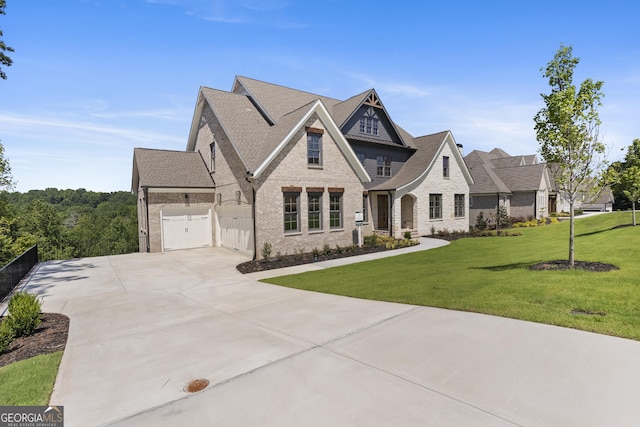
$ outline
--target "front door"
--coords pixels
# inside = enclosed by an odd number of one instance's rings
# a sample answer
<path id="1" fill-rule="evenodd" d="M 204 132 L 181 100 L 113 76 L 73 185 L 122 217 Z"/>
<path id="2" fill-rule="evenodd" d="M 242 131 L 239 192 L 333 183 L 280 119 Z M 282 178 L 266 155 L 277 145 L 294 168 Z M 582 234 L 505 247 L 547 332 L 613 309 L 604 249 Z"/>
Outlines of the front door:
<path id="1" fill-rule="evenodd" d="M 377 195 L 377 209 L 378 213 L 377 228 L 380 229 L 388 229 L 388 208 L 389 210 L 388 195 Z"/>

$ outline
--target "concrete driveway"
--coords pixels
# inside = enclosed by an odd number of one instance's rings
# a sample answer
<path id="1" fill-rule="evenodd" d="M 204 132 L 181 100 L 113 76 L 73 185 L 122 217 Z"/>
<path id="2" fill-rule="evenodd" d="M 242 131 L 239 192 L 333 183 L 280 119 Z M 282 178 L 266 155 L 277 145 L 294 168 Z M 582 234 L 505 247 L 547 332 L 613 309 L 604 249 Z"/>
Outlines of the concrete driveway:
<path id="1" fill-rule="evenodd" d="M 65 426 L 335 426 L 339 425 L 448 426 L 570 426 L 637 425 L 640 419 L 640 342 L 543 325 L 483 315 L 334 296 L 267 285 L 238 273 L 233 266 L 247 259 L 231 251 L 216 248 L 153 254 L 135 254 L 43 263 L 31 277 L 25 288 L 44 297 L 43 311 L 64 313 L 70 317 L 70 334 L 50 404 L 65 406 Z M 192 394 L 182 391 L 186 384 L 199 377 L 211 381 L 205 390 Z"/>

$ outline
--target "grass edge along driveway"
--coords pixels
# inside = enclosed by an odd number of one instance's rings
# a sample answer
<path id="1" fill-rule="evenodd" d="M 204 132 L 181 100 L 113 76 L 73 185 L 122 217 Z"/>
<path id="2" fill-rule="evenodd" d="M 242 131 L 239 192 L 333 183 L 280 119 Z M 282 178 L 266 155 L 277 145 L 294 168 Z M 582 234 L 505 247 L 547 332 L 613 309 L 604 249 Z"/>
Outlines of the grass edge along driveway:
<path id="1" fill-rule="evenodd" d="M 56 377 L 63 353 L 62 350 L 54 353 L 40 355 L 10 364 L 0 368 L 0 405 L 5 406 L 36 406 L 47 405 L 54 387 Z"/>
<path id="2" fill-rule="evenodd" d="M 609 272 L 563 271 L 532 271 L 529 266 L 539 262 L 568 258 L 568 222 L 534 228 L 516 229 L 522 236 L 506 237 L 465 238 L 441 248 L 301 274 L 265 279 L 264 282 L 295 288 L 360 298 L 412 304 L 481 313 L 567 327 L 621 337 L 640 340 L 640 233 L 640 227 L 624 226 L 631 224 L 631 212 L 616 212 L 576 220 L 576 260 L 605 262 L 616 265 L 621 269 Z"/>

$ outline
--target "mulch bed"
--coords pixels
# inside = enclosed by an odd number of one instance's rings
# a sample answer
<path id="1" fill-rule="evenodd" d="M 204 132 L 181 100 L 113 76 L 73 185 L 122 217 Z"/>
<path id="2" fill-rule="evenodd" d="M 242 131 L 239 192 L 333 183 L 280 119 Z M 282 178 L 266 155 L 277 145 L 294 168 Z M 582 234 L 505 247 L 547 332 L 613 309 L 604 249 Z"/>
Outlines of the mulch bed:
<path id="1" fill-rule="evenodd" d="M 619 267 L 611 264 L 597 262 L 575 261 L 574 264 L 575 264 L 574 268 L 577 269 L 592 272 L 606 272 L 614 270 L 619 270 Z M 530 270 L 567 270 L 571 268 L 568 260 L 555 260 L 553 261 L 543 262 L 531 266 Z"/>
<path id="2" fill-rule="evenodd" d="M 26 337 L 15 338 L 6 351 L 0 354 L 0 367 L 39 355 L 53 353 L 64 349 L 67 341 L 69 325 L 69 318 L 65 315 L 54 313 L 41 313 L 41 322 L 33 335 Z"/>
<path id="3" fill-rule="evenodd" d="M 316 262 L 342 258 L 359 255 L 392 250 L 382 246 L 364 246 L 351 248 L 340 253 L 333 251 L 329 254 L 320 253 L 316 258 L 312 253 L 307 253 L 278 256 L 270 258 L 269 261 L 261 260 L 254 260 L 243 263 L 236 266 L 237 270 L 243 274 L 301 265 Z"/>

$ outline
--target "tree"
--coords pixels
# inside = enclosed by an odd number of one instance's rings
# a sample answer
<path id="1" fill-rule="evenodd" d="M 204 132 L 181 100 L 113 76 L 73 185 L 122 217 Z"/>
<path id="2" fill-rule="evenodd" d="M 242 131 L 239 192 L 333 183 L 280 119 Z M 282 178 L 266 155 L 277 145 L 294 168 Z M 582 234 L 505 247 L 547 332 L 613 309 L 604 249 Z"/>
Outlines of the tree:
<path id="1" fill-rule="evenodd" d="M 4 147 L 0 142 L 0 191 L 5 192 L 13 188 L 13 180 L 10 167 L 9 160 L 5 158 Z"/>
<path id="2" fill-rule="evenodd" d="M 624 195 L 632 203 L 632 209 L 633 225 L 636 226 L 636 202 L 640 202 L 640 139 L 635 139 L 628 148 L 627 153 L 625 157 L 625 161 L 616 165 L 617 179 L 613 187 Z"/>
<path id="3" fill-rule="evenodd" d="M 11 58 L 3 52 L 14 52 L 13 48 L 9 47 L 5 43 L 1 38 L 4 34 L 0 28 L 0 65 L 11 66 L 13 62 Z M 6 0 L 0 0 L 0 15 L 5 15 Z M 4 71 L 0 67 L 0 78 L 6 79 L 7 77 Z"/>
<path id="4" fill-rule="evenodd" d="M 580 59 L 572 57 L 572 47 L 561 45 L 554 57 L 541 71 L 551 87 L 551 94 L 540 94 L 546 106 L 534 116 L 536 136 L 540 146 L 540 153 L 549 166 L 554 177 L 559 194 L 570 204 L 569 263 L 572 268 L 575 264 L 574 247 L 575 234 L 574 229 L 574 206 L 577 201 L 588 202 L 596 198 L 603 185 L 599 176 L 604 170 L 606 163 L 604 156 L 605 148 L 599 136 L 600 121 L 597 109 L 601 104 L 603 82 L 587 79 L 582 82 L 578 90 L 573 83 L 573 72 Z"/>

